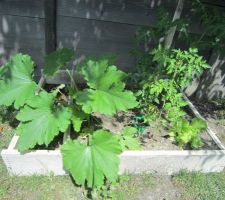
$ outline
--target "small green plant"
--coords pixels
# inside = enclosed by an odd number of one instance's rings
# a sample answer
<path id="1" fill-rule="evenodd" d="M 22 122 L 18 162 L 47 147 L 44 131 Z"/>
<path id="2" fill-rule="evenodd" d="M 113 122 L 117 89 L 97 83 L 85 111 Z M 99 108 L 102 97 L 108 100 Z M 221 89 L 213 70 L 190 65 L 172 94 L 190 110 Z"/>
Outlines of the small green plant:
<path id="1" fill-rule="evenodd" d="M 179 89 L 183 89 L 188 86 L 188 84 L 192 82 L 194 77 L 198 77 L 202 74 L 203 70 L 209 68 L 209 66 L 203 58 L 203 57 L 198 55 L 198 50 L 194 48 L 190 48 L 186 51 L 187 50 L 174 49 L 170 50 L 168 49 L 164 49 L 159 47 L 159 48 L 153 50 L 152 53 L 154 55 L 154 59 L 152 60 L 156 61 L 157 65 L 159 66 L 157 70 L 161 71 L 160 75 L 169 78 L 167 79 L 172 79 L 175 83 L 177 88 Z"/>
<path id="2" fill-rule="evenodd" d="M 208 69 L 208 66 L 201 56 L 198 55 L 197 49 L 191 49 L 191 48 L 187 51 L 183 51 L 179 49 L 164 49 L 160 47 L 152 51 L 152 52 L 155 69 L 151 75 L 146 79 L 142 80 L 140 85 L 141 89 L 138 94 L 141 109 L 146 121 L 150 122 L 160 117 L 163 125 L 170 129 L 172 127 L 177 127 L 178 120 L 181 124 L 184 121 L 190 123 L 185 119 L 186 113 L 183 108 L 188 104 L 183 98 L 182 90 L 189 85 L 188 84 L 192 82 L 194 77 L 200 76 L 204 69 Z M 200 146 L 200 141 L 198 145 L 192 145 L 195 146 Z M 183 144 L 180 146 L 184 146 Z"/>
<path id="3" fill-rule="evenodd" d="M 172 21 L 171 17 L 166 9 L 161 6 L 157 8 L 157 22 L 155 27 L 143 27 L 137 32 L 136 43 L 136 49 L 131 52 L 137 57 L 137 76 L 133 76 L 134 81 L 141 87 L 133 89 L 139 90 L 136 94 L 140 103 L 139 106 L 141 113 L 144 117 L 144 121 L 149 123 L 159 118 L 164 126 L 165 126 L 169 129 L 176 126 L 177 121 L 187 121 L 184 107 L 188 104 L 183 98 L 183 91 L 195 78 L 200 76 L 204 70 L 209 67 L 203 57 L 198 55 L 198 50 L 195 48 L 189 48 L 188 50 L 172 49 L 164 48 L 164 41 L 170 28 L 176 26 L 176 29 L 179 33 L 177 40 L 184 38 L 191 39 L 190 30 L 190 20 L 183 16 L 179 19 Z M 217 20 L 219 15 L 223 14 L 216 13 L 216 17 L 209 17 L 210 13 L 206 13 L 202 18 L 204 26 L 210 30 L 210 25 L 209 21 L 214 21 L 217 25 L 219 31 L 224 26 Z M 192 4 L 193 8 L 197 4 L 201 4 L 198 0 Z M 199 12 L 204 10 L 207 9 L 203 6 L 198 9 Z M 215 30 L 213 30 L 211 35 L 215 38 Z M 200 40 L 205 36 L 204 32 L 200 39 Z M 198 45 L 189 45 L 194 47 L 198 47 Z M 151 49 L 152 45 L 154 49 Z M 156 48 L 153 46 L 159 46 Z"/>
<path id="4" fill-rule="evenodd" d="M 138 130 L 136 128 L 128 126 L 129 127 L 125 127 L 122 132 L 118 135 L 123 150 L 129 149 L 130 150 L 135 150 L 140 149 L 140 141 L 138 139 L 137 134 Z"/>
<path id="5" fill-rule="evenodd" d="M 184 18 L 173 21 L 169 11 L 164 7 L 159 5 L 156 9 L 156 23 L 152 26 L 144 26 L 138 29 L 136 34 L 135 41 L 135 46 L 136 48 L 131 51 L 131 54 L 136 58 L 137 62 L 136 78 L 139 80 L 144 78 L 146 74 L 146 72 L 150 73 L 155 70 L 153 55 L 151 52 L 153 48 L 155 48 L 160 45 L 163 46 L 164 40 L 165 40 L 165 36 L 170 28 L 174 26 L 178 27 L 177 28 L 176 30 L 182 33 L 182 35 L 188 35 L 189 21 L 188 19 Z M 131 79 L 134 75 L 133 73 Z"/>
<path id="6" fill-rule="evenodd" d="M 200 132 L 201 131 L 206 129 L 207 127 L 207 126 L 206 122 L 201 119 L 197 118 L 193 118 L 191 122 L 190 121 L 184 119 L 176 121 L 178 122 L 173 123 L 173 127 L 170 130 L 169 136 L 173 137 L 180 147 L 184 147 L 186 144 L 190 144 L 192 148 L 196 149 L 202 146 L 203 144 L 199 134 Z"/>
<path id="7" fill-rule="evenodd" d="M 105 178 L 112 182 L 116 181 L 119 164 L 119 155 L 124 148 L 136 148 L 139 144 L 136 138 L 136 129 L 129 127 L 125 128 L 123 132 L 117 135 L 103 129 L 99 129 L 93 124 L 91 119 L 94 112 L 98 112 L 107 115 L 114 115 L 119 111 L 126 111 L 137 106 L 138 104 L 134 95 L 131 91 L 126 90 L 124 80 L 126 74 L 113 65 L 109 64 L 108 59 L 94 60 L 89 60 L 83 63 L 78 72 L 83 76 L 87 83 L 87 88 L 79 88 L 76 83 L 71 73 L 69 73 L 71 80 L 69 84 L 59 86 L 48 91 L 38 85 L 33 79 L 34 64 L 32 60 L 28 55 L 16 54 L 4 65 L 0 69 L 0 105 L 13 106 L 18 110 L 17 119 L 20 123 L 17 129 L 17 133 L 19 137 L 17 149 L 22 152 L 35 148 L 36 145 L 41 145 L 48 146 L 60 133 L 64 133 L 64 140 L 60 147 L 62 153 L 64 166 L 71 174 L 77 184 L 85 186 L 89 188 L 100 187 L 105 183 Z M 44 74 L 47 77 L 52 76 L 74 58 L 74 50 L 62 48 L 46 56 Z M 75 140 L 66 135 L 67 130 L 70 129 L 70 125 L 73 125 L 73 134 L 77 135 Z"/>

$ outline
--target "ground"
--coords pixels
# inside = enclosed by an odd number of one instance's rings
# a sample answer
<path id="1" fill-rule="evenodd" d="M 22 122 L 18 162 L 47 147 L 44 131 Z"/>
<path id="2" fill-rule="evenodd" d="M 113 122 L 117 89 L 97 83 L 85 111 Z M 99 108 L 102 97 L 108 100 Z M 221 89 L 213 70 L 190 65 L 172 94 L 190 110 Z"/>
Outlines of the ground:
<path id="1" fill-rule="evenodd" d="M 147 173 L 136 176 L 132 175 L 125 175 L 120 177 L 120 183 L 113 185 L 110 192 L 106 189 L 105 189 L 100 192 L 93 193 L 93 198 L 100 200 L 99 194 L 109 194 L 115 200 L 184 200 L 225 200 L 225 173 L 212 173 L 208 174 L 196 173 L 182 172 L 174 176 L 161 176 L 157 174 L 149 174 Z M 49 176 L 17 177 L 8 175 L 5 166 L 0 158 L 0 199 L 3 200 L 75 200 L 83 200 L 87 199 L 82 188 L 75 185 L 69 176 L 59 177 L 54 177 L 50 174 Z M 0 150 L 6 148 L 14 132 L 9 126 L 3 126 L 0 135 Z"/>

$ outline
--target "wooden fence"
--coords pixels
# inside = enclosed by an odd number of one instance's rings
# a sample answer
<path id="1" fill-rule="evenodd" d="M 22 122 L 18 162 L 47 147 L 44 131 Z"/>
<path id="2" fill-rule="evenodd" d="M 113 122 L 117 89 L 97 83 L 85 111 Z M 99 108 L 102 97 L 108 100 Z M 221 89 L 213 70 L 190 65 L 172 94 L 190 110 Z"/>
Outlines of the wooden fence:
<path id="1" fill-rule="evenodd" d="M 146 25 L 154 26 L 156 19 L 156 5 L 163 4 L 170 12 L 172 16 L 178 0 L 0 0 L 0 64 L 4 64 L 11 54 L 18 52 L 28 53 L 32 56 L 37 66 L 37 74 L 40 74 L 40 70 L 43 66 L 43 56 L 58 47 L 69 47 L 75 49 L 77 61 L 87 56 L 100 56 L 108 54 L 114 54 L 118 56 L 118 66 L 125 71 L 129 71 L 134 65 L 134 58 L 130 55 L 130 51 L 134 48 L 135 31 L 141 26 Z M 200 32 L 199 27 L 200 19 L 192 19 L 193 23 L 192 31 L 197 34 Z M 225 6 L 225 1 L 221 0 L 204 0 L 205 3 L 212 4 L 219 6 Z M 184 14 L 190 13 L 190 6 L 191 0 L 185 0 Z"/>

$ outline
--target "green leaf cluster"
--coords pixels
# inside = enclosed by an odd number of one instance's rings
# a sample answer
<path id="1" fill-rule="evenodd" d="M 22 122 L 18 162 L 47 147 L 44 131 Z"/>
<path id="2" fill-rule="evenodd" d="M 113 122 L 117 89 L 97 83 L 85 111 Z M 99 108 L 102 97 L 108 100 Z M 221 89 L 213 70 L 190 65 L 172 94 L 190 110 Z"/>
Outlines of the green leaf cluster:
<path id="1" fill-rule="evenodd" d="M 225 29 L 225 15 L 222 7 L 214 5 L 206 4 L 201 1 L 197 0 L 196 0 L 192 2 L 192 16 L 195 16 L 199 18 L 201 22 L 201 35 L 191 34 L 183 35 L 183 40 L 189 45 L 196 48 L 206 51 L 206 50 L 210 50 L 212 48 L 219 54 L 223 55 L 224 57 L 225 39 L 224 33 Z M 187 17 L 186 15 L 181 18 L 186 19 Z M 189 24 L 189 33 L 191 28 Z"/>
<path id="2" fill-rule="evenodd" d="M 208 68 L 206 61 L 199 55 L 197 49 L 193 49 L 191 48 L 187 51 L 183 51 L 179 49 L 164 49 L 160 47 L 152 51 L 154 66 L 156 66 L 151 75 L 140 82 L 141 87 L 138 96 L 140 103 L 140 108 L 142 113 L 145 117 L 145 121 L 150 122 L 159 118 L 161 121 L 163 126 L 166 126 L 169 130 L 173 126 L 176 130 L 180 126 L 180 131 L 176 131 L 179 133 L 174 133 L 174 137 L 179 145 L 183 148 L 185 144 L 190 143 L 193 148 L 201 147 L 201 140 L 198 134 L 202 129 L 196 130 L 192 124 L 193 123 L 185 119 L 186 115 L 184 108 L 188 103 L 183 99 L 183 95 L 182 90 L 190 84 L 193 80 L 195 78 L 200 76 L 204 70 Z M 181 131 L 184 130 L 189 128 L 189 132 Z"/>
<path id="3" fill-rule="evenodd" d="M 66 169 L 70 171 L 77 184 L 82 185 L 87 184 L 88 187 L 93 187 L 102 186 L 104 183 L 104 179 L 105 177 L 112 182 L 116 181 L 119 163 L 119 159 L 117 155 L 121 153 L 121 147 L 116 137 L 111 134 L 110 132 L 102 130 L 97 130 L 90 136 L 88 145 L 83 144 L 75 140 L 69 140 L 61 147 L 61 151 L 63 156 L 63 162 Z"/>
<path id="4" fill-rule="evenodd" d="M 17 109 L 24 105 L 29 98 L 33 97 L 37 88 L 37 84 L 33 81 L 32 75 L 33 77 L 34 64 L 30 56 L 21 54 L 16 54 L 10 58 L 9 62 L 2 66 L 1 65 L 0 72 L 0 105 L 4 105 L 8 106 L 13 105 Z"/>
<path id="5" fill-rule="evenodd" d="M 180 119 L 184 118 L 186 114 L 183 109 L 187 104 L 183 97 L 182 90 L 192 81 L 194 77 L 200 76 L 204 69 L 208 69 L 208 66 L 201 56 L 198 55 L 197 49 L 191 49 L 191 48 L 187 51 L 182 51 L 179 49 L 164 49 L 160 47 L 155 49 L 151 53 L 153 56 L 153 60 L 157 67 L 153 73 L 148 79 L 142 80 L 141 85 L 141 91 L 139 95 L 140 100 L 142 105 L 142 110 L 147 119 L 154 119 L 153 115 L 156 115 L 153 113 L 149 113 L 150 109 L 143 109 L 149 107 L 153 108 L 153 105 L 157 106 L 160 111 L 158 113 L 159 115 L 169 121 L 170 125 Z M 154 108 L 153 112 L 157 113 Z"/>
<path id="6" fill-rule="evenodd" d="M 130 126 L 126 126 L 128 127 L 125 127 L 119 135 L 116 136 L 120 139 L 119 140 L 123 151 L 124 150 L 139 150 L 141 148 L 139 138 L 137 136 L 137 132 L 138 132 L 136 128 Z"/>
<path id="7" fill-rule="evenodd" d="M 198 50 L 194 48 L 189 48 L 189 51 L 177 49 L 168 50 L 168 49 L 157 48 L 152 51 L 152 53 L 154 56 L 154 61 L 156 61 L 160 65 L 158 70 L 161 70 L 161 76 L 163 76 L 173 80 L 176 84 L 176 87 L 182 89 L 188 86 L 188 84 L 192 82 L 194 78 L 199 77 L 205 69 L 209 68 L 209 66 L 203 58 L 203 57 L 198 55 Z"/>
<path id="8" fill-rule="evenodd" d="M 37 96 L 35 96 L 27 101 L 26 105 L 21 109 L 17 115 L 17 119 L 21 122 L 18 128 L 17 127 L 17 132 L 20 137 L 17 146 L 19 151 L 23 151 L 32 148 L 36 145 L 40 145 L 45 144 L 46 146 L 53 141 L 54 137 L 58 135 L 61 132 L 65 132 L 69 126 L 72 114 L 70 107 L 66 107 L 59 105 L 55 105 L 55 95 L 52 93 L 48 93 L 43 91 Z"/>
<path id="9" fill-rule="evenodd" d="M 77 184 L 86 185 L 89 187 L 98 187 L 104 184 L 105 178 L 111 181 L 116 181 L 119 165 L 119 155 L 124 147 L 134 149 L 139 147 L 139 143 L 135 137 L 136 129 L 126 128 L 121 134 L 119 138 L 112 133 L 99 128 L 92 124 L 92 113 L 98 112 L 107 115 L 113 115 L 120 111 L 126 111 L 138 105 L 134 94 L 130 91 L 125 89 L 125 84 L 124 79 L 127 75 L 106 59 L 94 60 L 88 60 L 82 63 L 76 73 L 80 73 L 85 79 L 87 84 L 87 88 L 79 88 L 74 79 L 73 74 L 68 71 L 71 81 L 68 85 L 60 85 L 48 91 L 38 86 L 33 79 L 34 63 L 28 55 L 16 54 L 5 65 L 0 68 L 0 105 L 12 106 L 19 110 L 16 118 L 20 122 L 16 131 L 19 136 L 17 147 L 19 151 L 23 152 L 34 148 L 38 145 L 43 145 L 48 147 L 60 133 L 64 133 L 65 139 L 67 130 L 72 129 L 77 135 L 76 140 L 68 139 L 61 147 L 65 169 L 68 169 Z M 72 61 L 74 57 L 74 50 L 63 48 L 49 54 L 45 58 L 45 68 L 43 72 L 44 77 L 49 77 L 53 76 L 62 68 Z M 86 128 L 82 127 L 85 123 Z"/>
<path id="10" fill-rule="evenodd" d="M 61 49 L 57 49 L 57 50 L 49 54 L 45 57 L 45 65 L 44 72 L 45 76 L 53 76 L 59 69 L 63 67 L 71 61 L 74 57 L 75 53 L 72 49 L 62 48 Z"/>
<path id="11" fill-rule="evenodd" d="M 203 144 L 202 140 L 199 134 L 200 132 L 201 131 L 206 129 L 207 127 L 207 126 L 206 122 L 201 119 L 197 118 L 193 118 L 191 122 L 188 121 L 183 119 L 176 122 L 172 128 L 170 130 L 170 136 L 173 137 L 180 147 L 184 147 L 185 145 L 190 144 L 192 148 L 196 149 L 202 146 Z"/>
<path id="12" fill-rule="evenodd" d="M 98 112 L 102 113 L 106 115 L 113 115 L 120 111 L 125 111 L 129 109 L 137 106 L 137 102 L 132 92 L 125 90 L 125 85 L 123 81 L 124 77 L 125 77 L 125 73 L 119 70 L 113 65 L 109 65 L 107 60 L 96 61 L 90 60 L 82 67 L 81 72 L 87 82 L 88 88 L 75 94 L 75 97 L 77 104 L 81 105 L 84 112 L 89 113 L 89 114 L 93 112 Z"/>

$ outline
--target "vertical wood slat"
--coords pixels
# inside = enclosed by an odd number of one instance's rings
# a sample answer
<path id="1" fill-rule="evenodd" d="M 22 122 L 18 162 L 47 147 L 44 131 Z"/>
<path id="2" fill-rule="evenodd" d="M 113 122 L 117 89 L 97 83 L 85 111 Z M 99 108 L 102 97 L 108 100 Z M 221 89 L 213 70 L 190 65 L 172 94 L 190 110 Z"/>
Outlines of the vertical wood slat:
<path id="1" fill-rule="evenodd" d="M 45 0 L 44 8 L 45 12 L 45 53 L 48 54 L 55 50 L 56 48 L 56 0 Z"/>
<path id="2" fill-rule="evenodd" d="M 52 52 L 56 49 L 56 0 L 45 0 L 44 5 L 45 23 L 45 55 L 46 55 Z M 38 88 L 36 92 L 38 94 L 41 88 L 45 83 L 45 78 L 43 74 L 42 74 L 40 79 L 38 83 Z"/>

